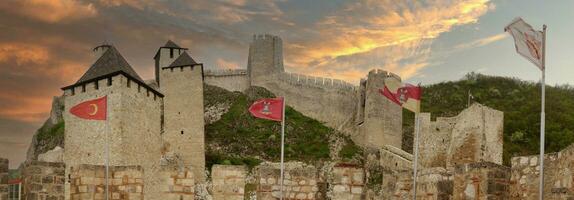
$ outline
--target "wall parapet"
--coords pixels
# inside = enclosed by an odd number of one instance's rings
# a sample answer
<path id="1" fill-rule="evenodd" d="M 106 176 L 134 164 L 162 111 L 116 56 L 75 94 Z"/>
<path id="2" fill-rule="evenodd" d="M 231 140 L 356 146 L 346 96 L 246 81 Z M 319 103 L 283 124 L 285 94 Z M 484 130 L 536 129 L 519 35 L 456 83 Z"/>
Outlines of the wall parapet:
<path id="1" fill-rule="evenodd" d="M 286 82 L 293 85 L 297 85 L 304 86 L 322 88 L 329 89 L 333 89 L 343 91 L 350 91 L 354 92 L 359 88 L 354 85 L 339 79 L 334 79 L 321 77 L 309 76 L 301 74 L 284 72 L 279 75 L 279 80 Z"/>
<path id="2" fill-rule="evenodd" d="M 246 76 L 247 74 L 247 70 L 245 69 L 224 69 L 220 70 L 205 70 L 204 72 L 204 76 Z"/>

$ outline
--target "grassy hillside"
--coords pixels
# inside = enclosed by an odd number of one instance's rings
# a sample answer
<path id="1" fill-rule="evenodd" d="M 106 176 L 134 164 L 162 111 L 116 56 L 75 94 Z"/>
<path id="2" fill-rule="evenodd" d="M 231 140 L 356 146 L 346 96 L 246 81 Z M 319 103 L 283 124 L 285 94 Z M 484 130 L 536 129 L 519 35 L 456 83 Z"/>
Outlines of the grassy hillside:
<path id="1" fill-rule="evenodd" d="M 274 95 L 263 88 L 253 87 L 247 90 L 245 94 L 227 91 L 218 87 L 205 85 L 205 107 L 226 103 L 231 104 L 228 111 L 222 115 L 221 119 L 205 127 L 205 134 L 207 146 L 206 158 L 209 166 L 216 164 L 246 164 L 252 166 L 264 160 L 271 161 L 280 161 L 280 131 L 281 127 L 279 122 L 253 118 L 248 111 L 248 107 L 257 99 L 262 98 L 274 97 Z M 360 149 L 349 139 L 332 129 L 325 126 L 318 121 L 306 116 L 288 106 L 286 112 L 285 157 L 287 161 L 296 160 L 310 163 L 331 160 L 330 151 L 330 145 L 334 142 L 332 138 L 340 138 L 342 142 L 338 154 L 341 158 L 349 160 L 360 154 Z"/>
<path id="2" fill-rule="evenodd" d="M 504 112 L 504 163 L 509 165 L 509 160 L 512 156 L 537 154 L 539 150 L 540 102 L 540 84 L 536 83 L 523 81 L 513 78 L 488 76 L 474 73 L 469 73 L 462 80 L 446 82 L 425 86 L 423 90 L 422 107 L 423 112 L 432 112 L 433 121 L 436 117 L 447 117 L 454 116 L 467 107 L 468 90 L 474 97 L 474 101 Z M 554 152 L 562 149 L 574 142 L 574 86 L 546 86 L 546 152 Z M 412 149 L 412 125 L 414 114 L 404 111 L 405 134 L 404 149 Z"/>

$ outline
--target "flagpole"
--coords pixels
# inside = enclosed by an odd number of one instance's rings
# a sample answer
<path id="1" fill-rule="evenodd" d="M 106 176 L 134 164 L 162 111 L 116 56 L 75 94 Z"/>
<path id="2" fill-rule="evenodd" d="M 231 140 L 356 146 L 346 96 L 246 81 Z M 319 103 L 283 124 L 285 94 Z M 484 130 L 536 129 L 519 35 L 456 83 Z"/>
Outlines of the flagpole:
<path id="1" fill-rule="evenodd" d="M 105 144 L 106 142 L 105 151 L 106 155 L 105 156 L 105 182 L 106 180 L 105 188 L 106 200 L 109 200 L 109 150 L 109 130 L 110 132 L 109 125 L 109 105 L 107 97 L 106 98 L 106 113 L 105 132 L 106 136 L 105 137 L 106 139 Z"/>
<path id="2" fill-rule="evenodd" d="M 285 97 L 282 97 L 282 114 L 281 127 L 281 149 L 280 174 L 280 200 L 283 200 L 283 192 L 284 172 L 284 142 L 285 122 Z"/>
<path id="3" fill-rule="evenodd" d="M 546 42 L 546 30 L 547 26 L 543 24 L 543 37 L 542 50 L 543 54 L 542 61 L 542 67 L 541 90 L 541 112 L 540 135 L 540 170 L 539 199 L 542 200 L 544 199 L 544 162 L 545 140 L 545 70 Z"/>
<path id="4" fill-rule="evenodd" d="M 413 175 L 413 199 L 416 200 L 417 190 L 417 174 L 418 164 L 419 138 L 420 126 L 419 113 L 415 113 L 415 146 L 414 153 L 415 153 L 414 157 L 413 170 L 414 168 Z"/>

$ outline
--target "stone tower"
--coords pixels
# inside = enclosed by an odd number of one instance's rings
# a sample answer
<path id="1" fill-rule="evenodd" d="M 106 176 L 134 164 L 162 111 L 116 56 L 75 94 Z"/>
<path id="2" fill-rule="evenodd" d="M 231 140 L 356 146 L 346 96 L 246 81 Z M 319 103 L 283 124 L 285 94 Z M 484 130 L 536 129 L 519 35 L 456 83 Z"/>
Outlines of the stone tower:
<path id="1" fill-rule="evenodd" d="M 159 92 L 145 84 L 140 77 L 120 54 L 115 47 L 108 45 L 95 47 L 94 52 L 100 55 L 97 60 L 77 82 L 64 88 L 65 109 L 63 116 L 66 126 L 65 131 L 64 162 L 66 166 L 66 178 L 70 174 L 71 169 L 83 164 L 96 165 L 106 165 L 106 146 L 109 145 L 109 166 L 121 166 L 138 165 L 142 167 L 145 172 L 144 177 L 144 193 L 149 195 L 150 199 L 154 199 L 152 195 L 158 193 L 157 181 L 156 173 L 158 168 L 161 149 L 160 137 L 161 123 L 161 108 L 163 95 Z M 82 119 L 68 112 L 72 107 L 82 102 L 107 96 L 107 120 L 92 120 Z"/>
<path id="2" fill-rule="evenodd" d="M 250 76 L 252 86 L 253 85 L 262 86 L 262 84 L 271 79 L 275 75 L 277 75 L 284 71 L 283 60 L 282 45 L 282 41 L 280 37 L 266 34 L 267 35 L 254 35 L 251 45 L 250 43 L 247 69 Z"/>
<path id="3" fill-rule="evenodd" d="M 161 47 L 155 57 L 156 65 L 156 76 L 161 92 L 165 95 L 163 111 L 164 131 L 162 135 L 164 143 L 164 150 L 165 155 L 173 155 L 179 159 L 180 164 L 192 167 L 196 181 L 201 182 L 205 181 L 205 155 L 204 132 L 203 97 L 203 65 L 194 61 L 186 51 L 186 49 L 178 46 L 169 40 L 164 47 Z"/>
<path id="4" fill-rule="evenodd" d="M 402 108 L 389 100 L 379 93 L 379 89 L 383 88 L 386 80 L 389 79 L 401 79 L 396 75 L 382 70 L 376 69 L 369 72 L 367 79 L 361 81 L 359 92 L 359 98 L 360 98 L 357 117 L 360 135 L 354 140 L 357 141 L 364 146 L 375 148 L 379 148 L 385 145 L 391 145 L 400 148 L 402 145 Z"/>

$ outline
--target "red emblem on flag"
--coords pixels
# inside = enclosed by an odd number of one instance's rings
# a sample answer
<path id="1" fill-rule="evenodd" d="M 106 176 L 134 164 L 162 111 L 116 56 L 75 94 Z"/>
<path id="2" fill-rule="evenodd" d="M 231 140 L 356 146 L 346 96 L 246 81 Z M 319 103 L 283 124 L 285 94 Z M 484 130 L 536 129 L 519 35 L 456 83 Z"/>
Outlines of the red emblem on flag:
<path id="1" fill-rule="evenodd" d="M 70 109 L 70 113 L 78 117 L 83 119 L 96 120 L 106 120 L 107 116 L 107 96 L 104 96 L 104 97 L 79 103 Z"/>
<path id="2" fill-rule="evenodd" d="M 281 98 L 271 98 L 267 99 L 261 99 L 256 101 L 250 106 L 249 111 L 254 117 L 266 119 L 276 121 L 282 121 L 283 105 L 283 99 Z"/>
<path id="3" fill-rule="evenodd" d="M 405 84 L 405 86 L 403 87 L 398 88 L 396 92 L 394 92 L 390 91 L 386 85 L 385 85 L 384 89 L 379 89 L 379 92 L 393 102 L 401 106 L 409 99 L 411 99 L 420 100 L 421 94 L 421 88 L 410 84 Z"/>

